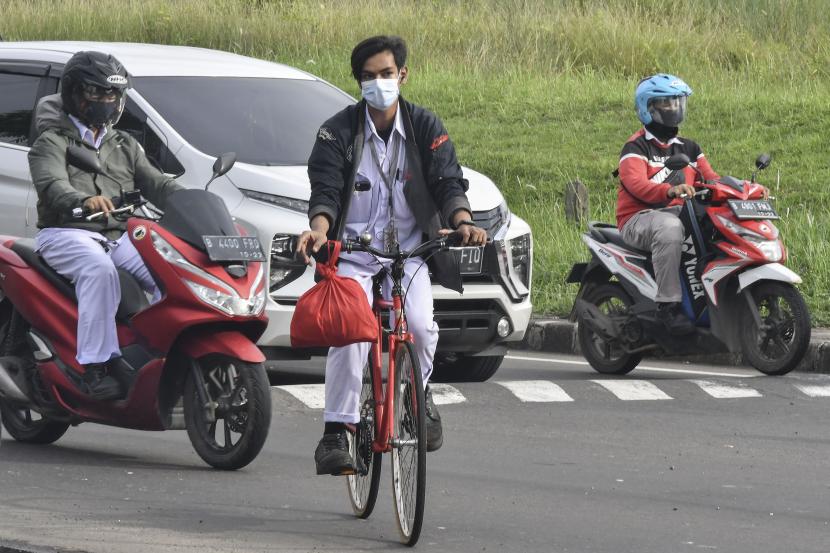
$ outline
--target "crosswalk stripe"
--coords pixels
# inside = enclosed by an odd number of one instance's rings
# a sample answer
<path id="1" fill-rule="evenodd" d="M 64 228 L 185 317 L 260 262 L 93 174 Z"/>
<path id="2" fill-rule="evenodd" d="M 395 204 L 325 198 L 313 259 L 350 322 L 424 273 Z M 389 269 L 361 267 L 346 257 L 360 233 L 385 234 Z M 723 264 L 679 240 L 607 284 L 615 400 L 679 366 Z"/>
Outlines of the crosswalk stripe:
<path id="1" fill-rule="evenodd" d="M 451 385 L 438 383 L 430 383 L 429 386 L 433 396 L 434 403 L 438 405 L 445 405 L 462 403 L 466 401 L 466 399 L 460 391 Z"/>
<path id="2" fill-rule="evenodd" d="M 808 384 L 794 383 L 793 385 L 802 392 L 806 395 L 810 397 L 830 397 L 830 385 L 818 385 Z"/>
<path id="3" fill-rule="evenodd" d="M 525 381 L 497 381 L 496 383 L 506 388 L 514 394 L 517 398 L 523 402 L 568 402 L 574 400 L 561 387 L 550 381 L 538 380 L 529 380 Z"/>
<path id="4" fill-rule="evenodd" d="M 642 380 L 591 380 L 596 383 L 605 388 L 621 400 L 668 400 L 673 398 L 666 394 L 656 386 L 650 382 Z"/>
<path id="5" fill-rule="evenodd" d="M 763 397 L 760 392 L 752 388 L 745 386 L 730 385 L 725 383 L 712 380 L 693 380 L 691 381 L 712 397 L 719 399 L 756 397 Z"/>
<path id="6" fill-rule="evenodd" d="M 309 408 L 316 409 L 323 409 L 325 406 L 325 391 L 324 384 L 300 384 L 298 385 L 290 385 L 276 386 L 273 388 L 282 390 L 288 393 L 300 401 Z"/>

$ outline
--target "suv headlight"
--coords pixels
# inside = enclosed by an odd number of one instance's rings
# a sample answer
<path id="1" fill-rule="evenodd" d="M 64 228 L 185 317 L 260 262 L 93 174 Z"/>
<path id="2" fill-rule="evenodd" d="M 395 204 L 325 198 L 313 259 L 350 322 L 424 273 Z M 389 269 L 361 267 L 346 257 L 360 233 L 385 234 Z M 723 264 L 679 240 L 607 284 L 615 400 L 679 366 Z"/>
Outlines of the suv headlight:
<path id="1" fill-rule="evenodd" d="M 220 279 L 187 261 L 182 254 L 156 232 L 151 230 L 152 243 L 157 252 L 168 262 L 181 268 L 195 276 L 211 284 L 211 287 L 185 278 L 181 278 L 199 300 L 229 315 L 244 316 L 256 316 L 261 313 L 265 303 L 264 268 L 261 262 L 254 281 L 250 297 L 244 299 L 231 287 Z"/>
<path id="2" fill-rule="evenodd" d="M 510 240 L 511 262 L 515 275 L 526 288 L 529 288 L 531 248 L 531 238 L 529 233 Z"/>
<path id="3" fill-rule="evenodd" d="M 273 293 L 289 283 L 300 277 L 305 271 L 307 266 L 296 258 L 296 245 L 298 236 L 290 234 L 276 234 L 272 240 L 270 254 L 269 293 Z"/>
<path id="4" fill-rule="evenodd" d="M 529 232 L 509 240 L 494 240 L 493 244 L 495 248 L 502 282 L 512 300 L 517 302 L 526 298 L 529 293 L 529 286 L 531 275 L 532 245 L 532 239 Z"/>
<path id="5" fill-rule="evenodd" d="M 305 214 L 308 213 L 309 202 L 305 200 L 271 194 L 245 189 L 239 189 L 245 196 L 251 199 Z"/>

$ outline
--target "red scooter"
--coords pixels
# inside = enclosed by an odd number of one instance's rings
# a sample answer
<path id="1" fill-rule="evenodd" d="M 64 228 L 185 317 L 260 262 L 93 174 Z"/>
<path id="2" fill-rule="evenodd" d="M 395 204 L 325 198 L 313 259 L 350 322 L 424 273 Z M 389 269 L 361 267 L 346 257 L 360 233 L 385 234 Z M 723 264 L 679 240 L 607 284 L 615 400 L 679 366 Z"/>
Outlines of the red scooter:
<path id="1" fill-rule="evenodd" d="M 186 428 L 192 445 L 203 460 L 215 468 L 233 470 L 245 466 L 257 456 L 267 438 L 271 416 L 270 386 L 263 366 L 264 356 L 254 344 L 266 327 L 264 257 L 258 238 L 246 235 L 234 223 L 222 199 L 206 190 L 187 189 L 174 192 L 168 199 L 164 215 L 152 211 L 135 191 L 124 194 L 114 216 L 127 217 L 128 235 L 162 291 L 162 299 L 153 305 L 130 273 L 120 271 L 121 299 L 116 319 L 122 357 L 110 361 L 110 374 L 120 381 L 124 398 L 101 402 L 84 393 L 83 368 L 76 360 L 77 304 L 73 285 L 47 265 L 35 250 L 33 240 L 0 235 L 0 411 L 5 429 L 18 441 L 43 444 L 57 441 L 71 425 L 90 422 L 143 430 Z M 67 152 L 67 163 L 107 178 L 93 150 L 72 145 Z M 225 154 L 215 161 L 212 180 L 228 171 L 235 161 L 235 154 Z M 101 214 L 75 213 L 91 219 Z"/>

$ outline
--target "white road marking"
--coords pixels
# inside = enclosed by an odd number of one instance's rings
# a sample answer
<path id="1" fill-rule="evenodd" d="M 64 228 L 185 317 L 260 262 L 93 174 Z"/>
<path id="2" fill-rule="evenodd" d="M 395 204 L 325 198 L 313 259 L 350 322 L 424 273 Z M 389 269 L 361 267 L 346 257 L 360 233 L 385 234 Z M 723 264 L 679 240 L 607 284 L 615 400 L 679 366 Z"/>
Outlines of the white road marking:
<path id="1" fill-rule="evenodd" d="M 448 384 L 434 383 L 430 383 L 429 386 L 432 392 L 433 400 L 436 405 L 443 405 L 463 403 L 466 399 L 459 390 Z"/>
<path id="2" fill-rule="evenodd" d="M 325 406 L 325 401 L 324 384 L 301 384 L 295 385 L 274 386 L 273 388 L 285 391 L 300 401 L 309 408 L 316 409 L 323 409 Z"/>
<path id="3" fill-rule="evenodd" d="M 500 385 L 511 391 L 517 398 L 523 402 L 564 402 L 575 401 L 561 387 L 550 381 L 538 380 L 528 380 L 524 381 L 496 381 L 495 383 Z"/>
<path id="4" fill-rule="evenodd" d="M 806 395 L 810 397 L 830 397 L 830 385 L 819 385 L 809 384 L 793 383 L 794 386 Z"/>
<path id="5" fill-rule="evenodd" d="M 731 385 L 725 383 L 712 380 L 690 380 L 695 384 L 712 397 L 719 399 L 758 397 L 763 397 L 760 392 L 750 387 Z"/>
<path id="6" fill-rule="evenodd" d="M 757 375 L 706 371 L 687 369 L 682 369 L 658 367 L 639 365 L 636 369 L 658 372 L 676 373 L 685 374 L 693 374 L 707 376 L 716 376 L 740 378 L 747 378 L 754 377 Z M 583 361 L 571 360 L 552 358 L 545 358 L 525 356 L 505 355 L 506 359 L 552 363 L 589 366 L 589 362 Z"/>
<path id="7" fill-rule="evenodd" d="M 656 386 L 650 382 L 642 380 L 591 380 L 605 388 L 621 400 L 669 400 L 673 398 L 666 394 Z"/>

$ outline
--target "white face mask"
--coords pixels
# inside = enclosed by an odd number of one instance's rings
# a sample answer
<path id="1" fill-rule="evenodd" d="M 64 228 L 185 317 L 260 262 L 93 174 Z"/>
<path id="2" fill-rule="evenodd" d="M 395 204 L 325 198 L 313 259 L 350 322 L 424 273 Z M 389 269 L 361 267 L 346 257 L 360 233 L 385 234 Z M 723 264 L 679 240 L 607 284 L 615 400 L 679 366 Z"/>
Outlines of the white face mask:
<path id="1" fill-rule="evenodd" d="M 372 107 L 379 110 L 385 110 L 392 106 L 399 96 L 399 90 L 398 77 L 391 79 L 378 79 L 367 81 L 361 83 L 362 96 L 367 102 Z"/>

